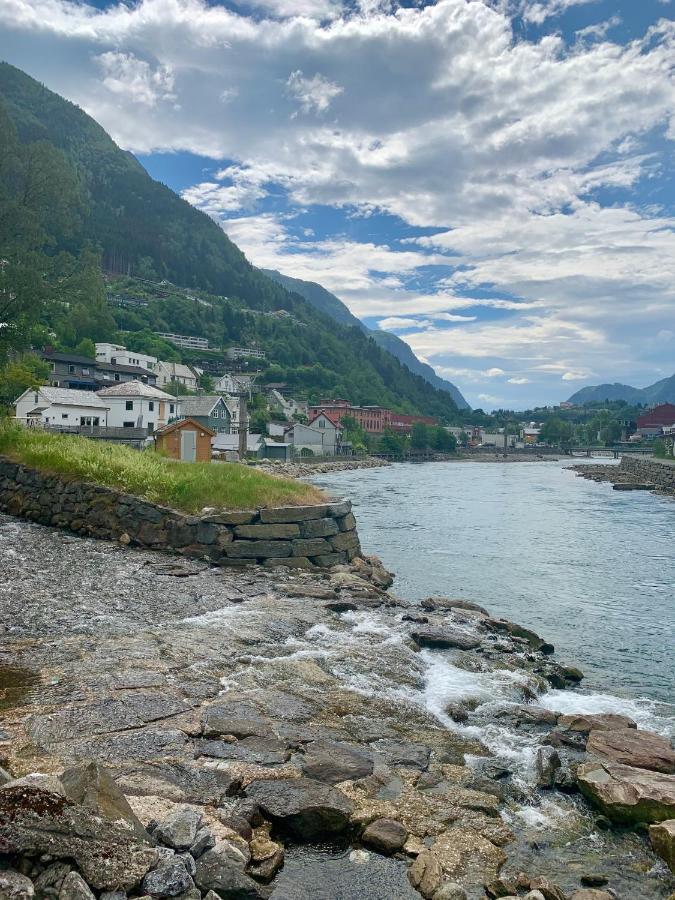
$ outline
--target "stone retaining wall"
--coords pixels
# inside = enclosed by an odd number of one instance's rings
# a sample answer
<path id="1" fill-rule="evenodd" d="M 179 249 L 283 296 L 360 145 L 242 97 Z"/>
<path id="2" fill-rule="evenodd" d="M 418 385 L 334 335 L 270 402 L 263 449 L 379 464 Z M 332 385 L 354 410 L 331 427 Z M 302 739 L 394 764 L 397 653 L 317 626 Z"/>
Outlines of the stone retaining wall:
<path id="1" fill-rule="evenodd" d="M 349 561 L 361 554 L 355 520 L 348 500 L 318 505 L 231 511 L 215 511 L 208 515 L 190 516 L 117 490 L 88 483 L 67 476 L 50 474 L 0 458 L 0 510 L 43 524 L 67 529 L 78 534 L 176 553 L 188 557 L 206 559 L 217 565 L 242 565 L 257 563 L 305 568 L 324 568 Z"/>
<path id="2" fill-rule="evenodd" d="M 619 467 L 621 471 L 635 476 L 637 480 L 646 483 L 652 483 L 659 489 L 675 494 L 675 465 L 666 461 L 633 457 L 623 455 Z"/>

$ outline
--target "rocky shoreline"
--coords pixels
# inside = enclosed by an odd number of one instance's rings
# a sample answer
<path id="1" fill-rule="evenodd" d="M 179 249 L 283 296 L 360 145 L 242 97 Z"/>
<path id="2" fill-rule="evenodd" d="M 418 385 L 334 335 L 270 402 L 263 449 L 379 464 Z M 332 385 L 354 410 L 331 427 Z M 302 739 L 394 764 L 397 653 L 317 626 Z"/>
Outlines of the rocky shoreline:
<path id="1" fill-rule="evenodd" d="M 312 462 L 298 461 L 285 463 L 281 462 L 266 462 L 256 465 L 256 469 L 281 477 L 300 478 L 310 478 L 315 475 L 333 472 L 389 466 L 391 463 L 385 460 L 374 457 L 355 458 L 347 457 L 343 460 L 320 461 Z"/>
<path id="2" fill-rule="evenodd" d="M 675 756 L 668 741 L 617 715 L 563 715 L 543 704 L 548 689 L 575 688 L 583 674 L 556 661 L 547 641 L 467 600 L 437 597 L 410 604 L 390 592 L 391 580 L 376 559 L 355 561 L 323 573 L 258 567 L 236 571 L 69 534 L 0 515 L 0 783 L 0 897 L 57 900 L 270 898 L 274 900 L 385 900 L 525 897 L 530 900 L 611 900 L 615 898 L 666 898 L 675 886 L 662 859 L 675 866 Z M 524 839 L 523 815 L 543 802 L 564 804 L 569 823 L 554 853 L 546 854 L 542 840 Z M 432 669 L 441 666 L 484 687 L 482 695 L 468 689 L 440 709 L 424 701 Z M 515 741 L 532 749 L 531 774 L 520 769 L 479 738 L 479 729 L 508 728 Z M 594 850 L 583 855 L 577 847 L 583 832 Z M 495 703 L 490 684 L 506 690 Z"/>
<path id="3" fill-rule="evenodd" d="M 623 459 L 621 465 L 581 464 L 571 467 L 579 476 L 597 483 L 611 483 L 616 491 L 641 491 L 645 490 L 665 496 L 675 497 L 675 468 L 666 465 L 657 461 L 652 461 L 648 464 L 642 460 L 629 461 L 629 465 L 625 467 Z M 656 467 L 661 467 L 668 477 L 664 478 Z"/>

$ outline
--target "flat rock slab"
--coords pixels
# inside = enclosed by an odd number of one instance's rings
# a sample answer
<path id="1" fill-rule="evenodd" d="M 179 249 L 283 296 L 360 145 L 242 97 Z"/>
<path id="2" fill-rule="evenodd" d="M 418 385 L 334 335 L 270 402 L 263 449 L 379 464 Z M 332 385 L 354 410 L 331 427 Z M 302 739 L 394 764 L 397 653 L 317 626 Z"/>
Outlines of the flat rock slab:
<path id="1" fill-rule="evenodd" d="M 630 766 L 668 774 L 675 774 L 675 752 L 671 747 L 670 742 L 661 736 L 648 731 L 624 728 L 624 729 L 591 731 L 586 746 L 587 752 Z"/>
<path id="2" fill-rule="evenodd" d="M 386 763 L 390 766 L 410 767 L 424 771 L 429 767 L 430 749 L 423 745 L 395 739 L 381 739 L 372 744 L 373 749 L 383 756 Z"/>
<path id="3" fill-rule="evenodd" d="M 635 824 L 639 822 L 656 823 L 675 818 L 675 776 L 651 771 L 611 762 L 588 762 L 582 764 L 577 771 L 577 782 L 581 792 L 609 818 L 621 824 Z"/>
<path id="4" fill-rule="evenodd" d="M 195 749 L 198 756 L 205 756 L 214 758 L 246 762 L 263 766 L 275 766 L 285 764 L 289 759 L 291 754 L 287 749 L 286 742 L 271 737 L 248 737 L 238 741 L 230 742 L 215 740 L 204 740 L 196 742 Z"/>
<path id="5" fill-rule="evenodd" d="M 633 729 L 637 728 L 636 723 L 628 717 L 617 714 L 582 714 L 560 715 L 557 720 L 558 726 L 574 732 L 587 732 L 605 730 L 612 730 L 629 728 Z"/>
<path id="6" fill-rule="evenodd" d="M 140 762 L 132 762 L 125 766 L 116 766 L 114 770 L 116 782 L 128 796 L 156 796 L 176 802 L 210 804 L 219 805 L 223 799 L 236 793 L 241 783 L 237 777 L 214 768 L 208 768 L 192 763 L 150 761 L 146 763 Z"/>
<path id="7" fill-rule="evenodd" d="M 439 835 L 432 846 L 431 850 L 438 860 L 445 877 L 452 882 L 458 882 L 465 886 L 480 886 L 495 879 L 501 867 L 506 861 L 505 853 L 477 831 L 471 828 L 452 827 Z"/>
<path id="8" fill-rule="evenodd" d="M 335 784 L 343 781 L 359 779 L 370 775 L 373 771 L 373 754 L 361 748 L 344 743 L 317 741 L 306 746 L 301 765 L 302 771 L 308 777 L 331 784 Z"/>
<path id="9" fill-rule="evenodd" d="M 429 626 L 411 631 L 411 635 L 419 646 L 438 649 L 452 649 L 469 650 L 474 649 L 480 645 L 480 639 L 450 628 Z"/>
<path id="10" fill-rule="evenodd" d="M 202 716 L 203 736 L 208 737 L 218 737 L 224 735 L 232 735 L 238 738 L 272 736 L 272 725 L 269 719 L 263 717 L 255 706 L 247 700 L 236 700 L 214 704 L 205 709 Z"/>
<path id="11" fill-rule="evenodd" d="M 271 780 L 254 780 L 246 789 L 246 796 L 258 803 L 264 814 L 270 818 L 282 829 L 288 830 L 298 838 L 304 840 L 311 840 L 340 833 L 348 827 L 350 815 L 353 811 L 353 805 L 349 799 L 339 791 L 321 782 L 306 777 Z"/>

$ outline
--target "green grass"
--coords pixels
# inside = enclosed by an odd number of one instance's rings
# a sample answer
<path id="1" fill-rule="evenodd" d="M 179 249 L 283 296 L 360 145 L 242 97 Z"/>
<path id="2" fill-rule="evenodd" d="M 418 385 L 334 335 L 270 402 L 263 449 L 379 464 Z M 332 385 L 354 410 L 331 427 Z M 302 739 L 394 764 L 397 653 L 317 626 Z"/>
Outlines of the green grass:
<path id="1" fill-rule="evenodd" d="M 141 452 L 127 447 L 77 436 L 45 432 L 6 421 L 0 423 L 0 455 L 43 471 L 73 476 L 85 481 L 117 489 L 182 511 L 197 512 L 204 507 L 244 509 L 266 506 L 300 505 L 324 502 L 326 498 L 318 489 L 298 481 L 274 477 L 243 465 L 223 463 L 184 463 L 168 460 L 150 450 Z"/>

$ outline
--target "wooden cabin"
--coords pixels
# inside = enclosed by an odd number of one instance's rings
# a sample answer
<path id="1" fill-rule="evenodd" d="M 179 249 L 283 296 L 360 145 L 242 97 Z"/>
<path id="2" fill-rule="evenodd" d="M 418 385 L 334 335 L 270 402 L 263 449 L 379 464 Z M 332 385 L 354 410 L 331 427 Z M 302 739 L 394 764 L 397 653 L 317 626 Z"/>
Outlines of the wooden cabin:
<path id="1" fill-rule="evenodd" d="M 216 432 L 192 418 L 187 417 L 173 422 L 157 430 L 154 435 L 156 450 L 169 458 L 189 462 L 211 462 L 211 442 Z"/>

